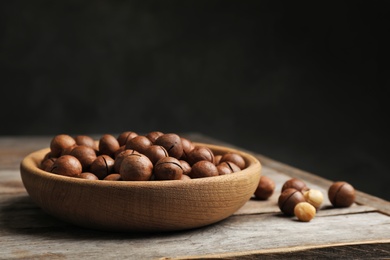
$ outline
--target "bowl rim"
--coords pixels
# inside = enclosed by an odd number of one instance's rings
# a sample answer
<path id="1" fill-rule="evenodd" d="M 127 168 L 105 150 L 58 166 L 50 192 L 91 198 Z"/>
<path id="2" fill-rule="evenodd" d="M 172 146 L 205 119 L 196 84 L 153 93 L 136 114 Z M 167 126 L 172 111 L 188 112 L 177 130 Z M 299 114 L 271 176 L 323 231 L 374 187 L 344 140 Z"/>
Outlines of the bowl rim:
<path id="1" fill-rule="evenodd" d="M 259 171 L 261 171 L 262 166 L 259 160 L 253 155 L 251 153 L 245 152 L 235 148 L 205 143 L 193 142 L 194 146 L 206 146 L 212 150 L 215 155 L 231 152 L 240 154 L 244 159 L 247 165 L 245 169 L 231 174 L 202 178 L 197 178 L 185 180 L 164 180 L 142 181 L 115 181 L 93 180 L 85 179 L 54 174 L 43 170 L 39 168 L 39 164 L 42 160 L 45 154 L 49 152 L 50 148 L 41 149 L 33 152 L 24 157 L 20 164 L 20 168 L 22 176 L 25 174 L 29 174 L 49 180 L 70 183 L 74 185 L 89 186 L 114 187 L 120 188 L 143 187 L 155 188 L 156 187 L 179 187 L 182 185 L 191 183 L 194 185 L 200 185 L 203 183 L 217 183 L 215 182 L 234 180 L 239 176 L 251 173 L 255 168 L 259 168 Z"/>

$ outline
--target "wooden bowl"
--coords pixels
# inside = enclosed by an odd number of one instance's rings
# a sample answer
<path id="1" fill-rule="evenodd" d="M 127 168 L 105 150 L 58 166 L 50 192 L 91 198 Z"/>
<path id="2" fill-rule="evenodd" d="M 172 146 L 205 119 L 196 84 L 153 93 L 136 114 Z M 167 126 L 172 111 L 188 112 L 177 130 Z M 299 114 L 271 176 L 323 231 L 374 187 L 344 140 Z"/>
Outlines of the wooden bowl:
<path id="1" fill-rule="evenodd" d="M 214 145 L 195 143 L 195 145 L 203 145 L 209 147 L 216 155 L 231 152 L 239 153 L 245 159 L 247 167 L 242 171 L 227 175 L 179 181 L 114 181 L 90 180 L 68 177 L 54 174 L 42 170 L 38 167 L 49 148 L 33 152 L 24 158 L 20 167 L 22 180 L 25 187 L 32 200 L 46 212 L 62 220 L 84 227 L 103 230 L 118 231 L 166 231 L 181 230 L 200 227 L 220 221 L 230 216 L 247 202 L 253 194 L 258 184 L 261 173 L 261 164 L 256 158 L 247 153 L 233 149 Z"/>

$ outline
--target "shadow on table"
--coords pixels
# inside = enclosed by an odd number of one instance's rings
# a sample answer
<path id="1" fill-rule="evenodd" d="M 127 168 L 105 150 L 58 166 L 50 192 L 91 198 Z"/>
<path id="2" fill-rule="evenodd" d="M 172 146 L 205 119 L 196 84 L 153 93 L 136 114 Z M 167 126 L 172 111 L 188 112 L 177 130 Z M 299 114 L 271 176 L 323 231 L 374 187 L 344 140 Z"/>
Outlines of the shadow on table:
<path id="1" fill-rule="evenodd" d="M 168 237 L 180 234 L 190 234 L 199 229 L 195 229 L 183 231 L 167 232 L 115 232 L 95 230 L 76 226 L 56 218 L 46 213 L 33 202 L 29 196 L 24 196 L 3 201 L 4 205 L 0 210 L 0 229 L 11 233 L 15 233 L 23 235 L 45 237 L 53 239 L 70 239 L 103 240 L 108 239 L 110 240 L 131 238 L 142 239 L 149 239 L 152 237 Z M 206 229 L 213 226 L 212 224 L 208 227 L 204 227 L 201 229 Z"/>

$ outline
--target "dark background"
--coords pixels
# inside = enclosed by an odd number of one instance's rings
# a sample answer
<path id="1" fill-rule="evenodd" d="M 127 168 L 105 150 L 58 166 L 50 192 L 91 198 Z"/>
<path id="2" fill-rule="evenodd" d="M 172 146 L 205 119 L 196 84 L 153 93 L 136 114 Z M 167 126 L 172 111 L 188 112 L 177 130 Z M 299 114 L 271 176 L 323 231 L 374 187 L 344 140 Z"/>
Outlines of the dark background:
<path id="1" fill-rule="evenodd" d="M 390 200 L 390 172 L 388 127 L 389 67 L 389 9 L 384 1 L 289 2 L 263 1 L 26 1 L 0 1 L 0 37 L 1 135 L 34 135 L 118 133 L 127 130 L 143 133 L 155 130 L 166 132 L 198 132 L 262 154 L 332 180 L 346 180 L 362 191 Z"/>

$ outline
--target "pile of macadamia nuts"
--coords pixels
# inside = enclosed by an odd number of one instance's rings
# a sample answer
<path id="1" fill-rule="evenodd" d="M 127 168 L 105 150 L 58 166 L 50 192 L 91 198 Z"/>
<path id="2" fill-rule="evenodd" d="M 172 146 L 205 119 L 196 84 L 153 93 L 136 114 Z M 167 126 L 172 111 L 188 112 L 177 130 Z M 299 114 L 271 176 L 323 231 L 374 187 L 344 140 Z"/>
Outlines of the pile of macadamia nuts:
<path id="1" fill-rule="evenodd" d="M 143 136 L 131 131 L 126 131 L 116 137 L 110 134 L 104 134 L 97 142 L 89 136 L 84 135 L 72 136 L 65 134 L 56 135 L 51 141 L 50 150 L 41 162 L 41 169 L 52 173 L 72 177 L 94 180 L 123 181 L 179 180 L 218 176 L 238 172 L 246 167 L 246 163 L 241 155 L 232 152 L 216 155 L 207 146 L 196 146 L 189 140 L 174 133 L 163 133 L 159 131 L 153 131 Z"/>
<path id="2" fill-rule="evenodd" d="M 296 216 L 300 221 L 307 222 L 313 219 L 323 202 L 323 193 L 319 190 L 309 188 L 304 181 L 296 178 L 291 178 L 283 184 L 278 200 L 278 205 L 281 212 L 288 216 Z M 336 181 L 328 188 L 328 197 L 331 203 L 335 207 L 348 207 L 352 205 L 355 200 L 355 190 L 353 186 L 346 182 L 342 181 Z M 254 194 L 255 198 L 262 200 L 267 200 L 273 193 L 275 188 L 275 184 L 273 180 L 266 176 L 261 176 L 258 187 Z"/>

